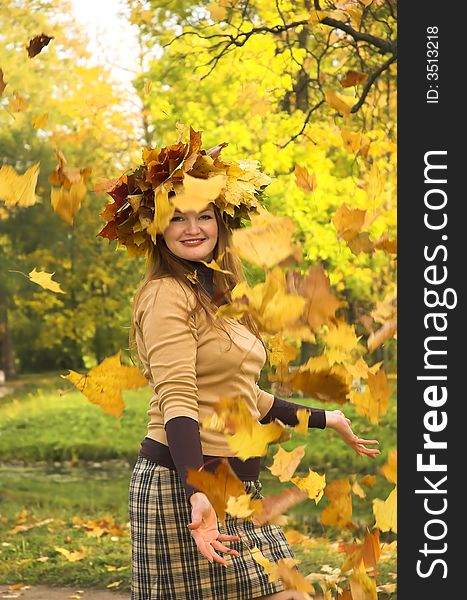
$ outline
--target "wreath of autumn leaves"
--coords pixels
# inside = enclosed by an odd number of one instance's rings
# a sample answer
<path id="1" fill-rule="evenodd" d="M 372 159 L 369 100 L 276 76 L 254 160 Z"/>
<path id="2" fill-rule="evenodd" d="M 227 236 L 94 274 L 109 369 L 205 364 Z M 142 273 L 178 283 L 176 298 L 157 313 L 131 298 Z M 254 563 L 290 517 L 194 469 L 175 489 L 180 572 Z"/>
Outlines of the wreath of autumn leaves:
<path id="1" fill-rule="evenodd" d="M 150 149 L 143 148 L 142 155 L 143 164 L 113 180 L 107 180 L 95 186 L 94 191 L 106 192 L 113 198 L 100 215 L 107 223 L 97 235 L 112 240 L 118 239 L 120 245 L 125 246 L 129 255 L 145 255 L 151 243 L 156 243 L 156 233 L 162 233 L 168 225 L 176 207 L 183 211 L 203 209 L 209 202 L 215 202 L 227 226 L 232 230 L 242 227 L 242 219 L 250 220 L 250 213 L 257 213 L 256 208 L 262 202 L 264 189 L 272 179 L 259 170 L 259 162 L 255 160 L 228 161 L 221 158 L 220 153 L 228 144 L 224 142 L 207 150 L 202 149 L 202 132 L 189 127 L 189 138 L 186 142 L 182 141 L 186 133 L 186 126 L 177 123 L 178 137 L 176 144 L 167 147 Z"/>

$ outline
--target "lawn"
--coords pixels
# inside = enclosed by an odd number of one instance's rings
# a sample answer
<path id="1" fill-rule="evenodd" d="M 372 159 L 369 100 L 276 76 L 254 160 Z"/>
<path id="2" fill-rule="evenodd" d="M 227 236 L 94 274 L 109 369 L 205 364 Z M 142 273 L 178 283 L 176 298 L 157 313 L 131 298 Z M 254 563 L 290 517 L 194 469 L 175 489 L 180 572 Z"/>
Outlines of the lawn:
<path id="1" fill-rule="evenodd" d="M 0 400 L 0 583 L 39 583 L 104 587 L 128 590 L 130 577 L 130 546 L 128 525 L 127 498 L 130 473 L 146 430 L 149 388 L 124 393 L 125 410 L 119 419 L 106 415 L 55 373 L 21 379 L 22 386 Z M 363 536 L 366 527 L 372 527 L 371 499 L 386 498 L 393 486 L 380 474 L 379 469 L 386 461 L 387 452 L 396 445 L 396 402 L 393 397 L 388 413 L 377 427 L 358 415 L 352 405 L 344 405 L 344 412 L 351 418 L 354 431 L 360 435 L 379 439 L 382 455 L 375 461 L 357 457 L 333 431 L 311 430 L 307 436 L 296 436 L 282 445 L 286 450 L 306 442 L 306 454 L 296 474 L 304 476 L 310 468 L 326 475 L 327 482 L 352 475 L 359 479 L 366 474 L 376 474 L 376 484 L 363 500 L 353 495 L 353 530 L 343 530 L 321 525 L 319 518 L 328 501 L 325 496 L 317 506 L 311 499 L 290 510 L 287 529 L 299 530 L 310 541 L 292 544 L 303 574 L 325 571 L 328 575 L 342 564 L 344 554 L 337 552 L 338 543 Z M 384 551 L 379 566 L 378 585 L 394 584 L 396 564 L 392 534 L 382 533 Z M 278 446 L 271 446 L 262 469 L 263 493 L 267 495 L 278 493 L 290 484 L 282 484 L 267 470 Z M 343 407 L 300 399 L 300 402 L 330 409 Z M 395 594 L 380 594 L 380 598 L 395 598 Z"/>

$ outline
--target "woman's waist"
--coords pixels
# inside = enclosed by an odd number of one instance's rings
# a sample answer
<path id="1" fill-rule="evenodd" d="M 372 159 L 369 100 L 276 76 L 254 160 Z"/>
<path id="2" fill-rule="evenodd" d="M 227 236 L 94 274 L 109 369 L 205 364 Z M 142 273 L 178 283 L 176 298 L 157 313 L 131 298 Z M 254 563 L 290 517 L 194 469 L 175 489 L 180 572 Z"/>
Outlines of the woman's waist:
<path id="1" fill-rule="evenodd" d="M 214 455 L 203 454 L 203 468 L 210 472 L 214 472 L 218 466 L 221 458 L 227 458 L 231 467 L 239 479 L 243 481 L 254 481 L 259 478 L 261 458 L 257 457 L 249 458 L 245 462 L 236 457 L 225 457 Z M 177 470 L 169 450 L 168 446 L 151 438 L 147 437 L 142 441 L 139 455 L 150 461 L 172 470 Z"/>

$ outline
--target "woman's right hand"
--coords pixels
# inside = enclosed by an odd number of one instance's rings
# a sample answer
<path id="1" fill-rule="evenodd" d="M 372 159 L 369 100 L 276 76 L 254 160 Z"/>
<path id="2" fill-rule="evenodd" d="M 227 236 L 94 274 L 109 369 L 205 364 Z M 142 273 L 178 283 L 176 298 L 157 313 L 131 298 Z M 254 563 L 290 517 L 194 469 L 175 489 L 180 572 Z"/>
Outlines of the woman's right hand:
<path id="1" fill-rule="evenodd" d="M 200 551 L 211 563 L 215 561 L 227 568 L 227 563 L 225 559 L 216 552 L 216 550 L 234 556 L 239 556 L 238 552 L 225 546 L 222 542 L 231 541 L 239 541 L 240 537 L 233 535 L 221 534 L 218 529 L 217 516 L 209 500 L 205 494 L 201 492 L 196 492 L 190 496 L 190 501 L 192 508 L 191 514 L 192 520 L 188 527 L 197 546 Z"/>

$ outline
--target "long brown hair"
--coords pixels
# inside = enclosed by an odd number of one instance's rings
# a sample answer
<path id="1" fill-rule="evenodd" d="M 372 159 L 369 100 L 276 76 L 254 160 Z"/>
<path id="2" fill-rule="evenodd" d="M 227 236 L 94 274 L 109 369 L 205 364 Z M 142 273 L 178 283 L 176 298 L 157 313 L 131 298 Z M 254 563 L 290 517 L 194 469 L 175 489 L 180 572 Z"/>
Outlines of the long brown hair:
<path id="1" fill-rule="evenodd" d="M 156 234 L 156 244 L 150 244 L 150 249 L 146 259 L 146 273 L 135 294 L 132 307 L 132 313 L 129 337 L 129 345 L 130 357 L 134 364 L 141 364 L 136 349 L 136 332 L 135 321 L 136 311 L 141 293 L 148 282 L 154 280 L 169 276 L 174 277 L 182 286 L 188 286 L 194 293 L 196 297 L 196 304 L 189 316 L 201 310 L 205 311 L 209 322 L 215 327 L 221 328 L 233 342 L 223 320 L 215 315 L 217 307 L 199 283 L 193 281 L 186 276 L 193 273 L 193 265 L 189 262 L 171 252 L 167 246 L 162 234 Z M 229 270 L 231 274 L 213 270 L 213 281 L 215 288 L 229 303 L 232 301 L 231 292 L 236 285 L 246 279 L 241 261 L 236 254 L 231 251 L 232 243 L 232 233 L 223 220 L 218 207 L 213 203 L 214 211 L 218 227 L 218 239 L 213 252 L 213 258 L 223 270 Z M 244 325 L 257 337 L 262 344 L 267 356 L 267 350 L 255 321 L 247 311 L 239 320 Z M 222 255 L 220 264 L 218 258 Z"/>

